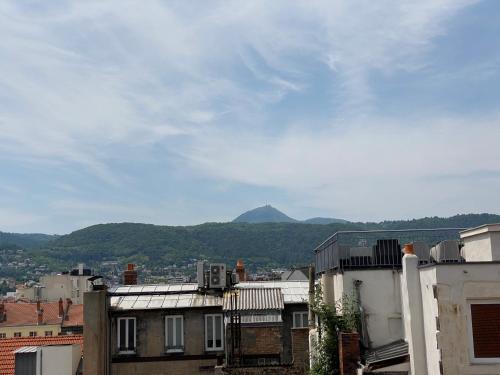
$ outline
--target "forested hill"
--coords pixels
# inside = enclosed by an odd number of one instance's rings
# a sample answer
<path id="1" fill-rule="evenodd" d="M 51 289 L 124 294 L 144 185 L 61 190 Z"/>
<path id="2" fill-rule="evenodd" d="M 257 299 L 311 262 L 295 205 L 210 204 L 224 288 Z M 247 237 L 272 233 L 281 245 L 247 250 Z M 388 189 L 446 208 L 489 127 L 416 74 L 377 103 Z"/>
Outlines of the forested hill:
<path id="1" fill-rule="evenodd" d="M 287 266 L 311 263 L 313 248 L 336 231 L 345 230 L 428 228 L 464 228 L 477 226 L 487 223 L 500 222 L 500 215 L 482 214 L 456 215 L 449 218 L 427 218 L 405 221 L 386 221 L 378 223 L 337 223 L 325 225 L 294 223 L 262 223 L 258 224 L 238 223 L 210 223 L 194 226 L 161 226 L 145 224 L 128 223 L 95 225 L 58 238 L 49 243 L 45 243 L 35 252 L 45 257 L 71 263 L 82 261 L 90 264 L 104 260 L 117 260 L 138 262 L 153 265 L 159 265 L 191 259 L 205 258 L 214 261 L 234 262 L 239 258 L 245 259 L 250 266 Z"/>

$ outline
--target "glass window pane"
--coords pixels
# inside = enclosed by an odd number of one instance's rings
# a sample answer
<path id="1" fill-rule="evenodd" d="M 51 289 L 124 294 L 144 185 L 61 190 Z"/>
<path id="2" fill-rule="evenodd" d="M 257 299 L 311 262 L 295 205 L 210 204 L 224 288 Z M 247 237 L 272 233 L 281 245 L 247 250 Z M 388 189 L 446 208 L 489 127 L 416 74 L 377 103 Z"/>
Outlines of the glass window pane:
<path id="1" fill-rule="evenodd" d="M 303 322 L 302 327 L 307 327 L 308 325 L 308 313 L 304 313 L 303 316 Z"/>
<path id="2" fill-rule="evenodd" d="M 135 348 L 134 342 L 135 340 L 135 320 L 133 319 L 129 319 L 128 322 L 129 322 L 128 335 L 128 347 L 126 347 L 130 350 L 134 350 Z"/>
<path id="3" fill-rule="evenodd" d="M 120 319 L 119 322 L 119 337 L 120 341 L 119 344 L 119 348 L 120 350 L 124 350 L 126 347 L 126 320 L 124 319 Z"/>
<path id="4" fill-rule="evenodd" d="M 300 326 L 300 322 L 299 318 L 300 318 L 299 314 L 295 313 L 294 316 L 294 327 L 298 327 Z"/>
<path id="5" fill-rule="evenodd" d="M 171 347 L 174 345 L 173 338 L 173 319 L 168 317 L 166 318 L 167 324 L 167 347 Z"/>
<path id="6" fill-rule="evenodd" d="M 175 345 L 177 346 L 181 346 L 182 344 L 182 333 L 183 335 L 182 328 L 182 317 L 178 317 L 177 319 L 176 317 L 176 336 Z"/>
<path id="7" fill-rule="evenodd" d="M 206 324 L 207 322 L 206 332 L 207 342 L 207 346 L 208 348 L 212 348 L 214 347 L 213 328 L 213 317 L 211 316 L 207 316 L 206 319 L 207 319 Z"/>
<path id="8" fill-rule="evenodd" d="M 222 317 L 220 316 L 216 316 L 215 319 L 215 336 L 216 340 L 215 344 L 218 348 L 222 346 Z"/>

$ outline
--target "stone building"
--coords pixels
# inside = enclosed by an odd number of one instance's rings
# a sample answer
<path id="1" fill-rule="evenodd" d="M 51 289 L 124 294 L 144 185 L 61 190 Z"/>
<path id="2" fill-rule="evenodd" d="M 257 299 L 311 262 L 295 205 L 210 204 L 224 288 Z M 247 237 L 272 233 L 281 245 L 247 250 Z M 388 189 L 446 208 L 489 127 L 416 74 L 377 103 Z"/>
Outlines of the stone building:
<path id="1" fill-rule="evenodd" d="M 85 319 L 84 336 L 85 355 L 84 362 L 84 372 L 98 375 L 127 374 L 204 374 L 215 371 L 217 365 L 220 371 L 233 372 L 251 368 L 262 369 L 266 366 L 304 373 L 308 360 L 308 352 L 303 350 L 308 335 L 307 322 L 303 315 L 307 313 L 307 282 L 242 282 L 231 288 L 232 294 L 223 288 L 202 288 L 197 284 L 139 285 L 128 285 L 107 289 L 103 286 L 96 286 L 95 290 L 85 293 L 84 310 Z M 231 306 L 231 295 L 238 299 L 237 306 Z"/>

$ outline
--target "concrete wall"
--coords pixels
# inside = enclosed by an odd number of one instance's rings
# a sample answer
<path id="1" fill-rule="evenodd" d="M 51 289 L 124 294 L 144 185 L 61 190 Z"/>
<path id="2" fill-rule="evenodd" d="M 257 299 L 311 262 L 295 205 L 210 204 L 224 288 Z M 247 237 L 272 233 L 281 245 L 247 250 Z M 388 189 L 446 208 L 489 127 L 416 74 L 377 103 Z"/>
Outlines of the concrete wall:
<path id="1" fill-rule="evenodd" d="M 462 255 L 467 262 L 480 261 L 491 261 L 493 257 L 492 258 L 491 243 L 491 233 L 482 233 L 477 235 L 470 237 L 463 238 L 464 246 L 462 250 Z"/>
<path id="2" fill-rule="evenodd" d="M 444 374 L 500 374 L 500 363 L 481 364 L 473 362 L 471 346 L 471 334 L 469 326 L 470 318 L 470 309 L 467 303 L 474 300 L 494 300 L 500 302 L 500 265 L 491 264 L 441 264 L 436 266 L 437 300 L 440 329 L 437 344 L 441 351 L 441 357 Z M 428 332 L 431 336 L 434 332 Z"/>
<path id="3" fill-rule="evenodd" d="M 44 286 L 42 289 L 42 300 L 51 301 L 56 301 L 60 298 L 64 299 L 69 298 L 76 304 L 83 304 L 83 294 L 91 289 L 87 279 L 91 276 L 72 276 L 68 274 L 64 275 L 54 275 L 42 276 L 40 279 L 40 284 Z"/>
<path id="4" fill-rule="evenodd" d="M 105 290 L 86 292 L 84 295 L 84 319 L 85 323 L 83 331 L 84 335 L 84 348 L 85 352 L 83 370 L 83 374 L 102 375 L 108 375 L 109 373 L 109 341 L 108 332 L 109 328 L 108 321 L 108 310 L 106 294 Z"/>
<path id="5" fill-rule="evenodd" d="M 5 333 L 7 338 L 13 338 L 15 332 L 21 332 L 21 337 L 29 337 L 29 332 L 33 331 L 37 332 L 37 336 L 45 337 L 45 331 L 52 331 L 52 336 L 57 336 L 61 331 L 61 326 L 56 324 L 54 325 L 30 325 L 18 326 L 4 327 L 0 327 L 0 333 Z"/>
<path id="6" fill-rule="evenodd" d="M 46 346 L 39 349 L 41 351 L 40 355 L 41 375 L 75 375 L 81 356 L 81 345 L 59 345 L 57 346 Z"/>
<path id="7" fill-rule="evenodd" d="M 383 269 L 367 269 L 365 270 L 349 270 L 333 275 L 333 294 L 336 301 L 340 300 L 344 294 L 350 296 L 355 295 L 354 280 L 363 281 L 359 287 L 361 303 L 365 313 L 365 319 L 369 340 L 370 347 L 378 347 L 403 338 L 403 326 L 401 304 L 401 281 L 399 271 Z"/>

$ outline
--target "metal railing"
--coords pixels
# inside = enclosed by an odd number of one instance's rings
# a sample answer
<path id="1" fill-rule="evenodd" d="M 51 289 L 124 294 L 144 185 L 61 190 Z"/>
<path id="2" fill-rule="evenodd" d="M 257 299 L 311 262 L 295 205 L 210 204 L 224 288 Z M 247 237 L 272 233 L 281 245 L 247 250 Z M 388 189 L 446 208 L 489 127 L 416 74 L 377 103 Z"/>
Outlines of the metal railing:
<path id="1" fill-rule="evenodd" d="M 326 271 L 374 267 L 381 268 L 401 268 L 402 254 L 401 248 L 407 243 L 414 243 L 417 250 L 416 252 L 422 264 L 432 261 L 430 248 L 443 241 L 450 240 L 459 241 L 459 232 L 464 228 L 441 228 L 439 229 L 384 230 L 360 231 L 344 231 L 335 233 L 317 247 L 315 253 L 316 273 L 320 274 Z M 459 255 L 454 255 L 446 261 L 460 261 Z"/>

